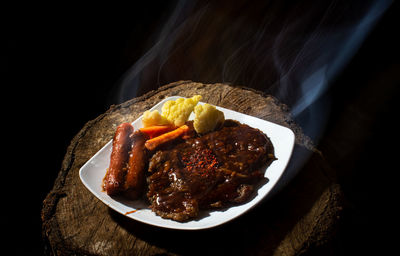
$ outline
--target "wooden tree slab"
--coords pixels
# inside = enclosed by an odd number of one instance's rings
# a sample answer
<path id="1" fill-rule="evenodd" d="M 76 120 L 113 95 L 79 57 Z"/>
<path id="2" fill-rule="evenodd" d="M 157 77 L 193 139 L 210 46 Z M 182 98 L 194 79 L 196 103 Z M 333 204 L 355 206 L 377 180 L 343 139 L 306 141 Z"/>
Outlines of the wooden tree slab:
<path id="1" fill-rule="evenodd" d="M 86 124 L 73 140 L 69 146 L 53 188 L 44 201 L 42 211 L 43 233 L 48 253 L 56 255 L 154 255 L 158 254 L 175 255 L 211 255 L 215 254 L 234 255 L 296 255 L 326 250 L 334 234 L 342 208 L 342 192 L 335 180 L 334 171 L 327 165 L 319 151 L 315 149 L 311 141 L 291 119 L 287 107 L 272 97 L 250 89 L 222 84 L 204 84 L 187 81 L 180 81 L 162 87 L 143 96 L 112 107 L 108 111 Z M 228 223 L 211 229 L 196 231 L 186 231 L 158 228 L 135 221 L 115 212 L 92 195 L 81 182 L 78 174 L 80 167 L 112 138 L 118 124 L 135 120 L 145 111 L 166 97 L 176 95 L 190 97 L 196 94 L 202 94 L 203 101 L 271 121 L 290 128 L 296 133 L 296 143 L 294 152 L 279 190 L 251 211 Z"/>

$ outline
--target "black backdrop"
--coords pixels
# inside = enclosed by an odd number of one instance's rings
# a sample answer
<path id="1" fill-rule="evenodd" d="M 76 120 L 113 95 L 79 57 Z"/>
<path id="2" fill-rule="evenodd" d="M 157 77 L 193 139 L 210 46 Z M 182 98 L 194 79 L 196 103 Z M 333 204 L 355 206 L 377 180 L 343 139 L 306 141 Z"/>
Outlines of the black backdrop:
<path id="1" fill-rule="evenodd" d="M 26 251 L 35 254 L 42 253 L 40 212 L 42 201 L 51 188 L 58 172 L 69 142 L 85 123 L 107 110 L 111 104 L 116 104 L 115 89 L 122 76 L 155 42 L 155 37 L 173 9 L 174 2 L 160 1 L 144 1 L 140 3 L 87 6 L 55 4 L 51 5 L 23 4 L 7 9 L 6 29 L 3 33 L 6 42 L 4 68 L 6 80 L 2 83 L 3 97 L 3 125 L 6 149 L 6 160 L 11 161 L 11 167 L 4 162 L 4 178 L 6 185 L 2 187 L 4 202 L 1 213 L 7 225 L 8 247 L 18 253 Z M 400 72 L 398 53 L 399 40 L 394 36 L 397 32 L 396 24 L 397 6 L 392 5 L 366 39 L 355 55 L 327 92 L 331 98 L 332 104 L 327 127 L 320 142 L 320 147 L 332 155 L 338 154 L 341 160 L 335 167 L 342 169 L 339 176 L 347 197 L 350 211 L 345 217 L 339 238 L 335 242 L 337 247 L 335 254 L 345 255 L 358 252 L 366 252 L 372 249 L 381 250 L 390 244 L 390 234 L 385 233 L 391 224 L 392 207 L 396 203 L 389 200 L 396 191 L 391 182 L 398 168 L 393 166 L 397 155 L 392 146 L 396 145 L 397 101 Z M 336 144 L 339 134 L 354 134 L 355 140 Z M 346 127 L 345 123 L 352 112 L 360 122 Z"/>

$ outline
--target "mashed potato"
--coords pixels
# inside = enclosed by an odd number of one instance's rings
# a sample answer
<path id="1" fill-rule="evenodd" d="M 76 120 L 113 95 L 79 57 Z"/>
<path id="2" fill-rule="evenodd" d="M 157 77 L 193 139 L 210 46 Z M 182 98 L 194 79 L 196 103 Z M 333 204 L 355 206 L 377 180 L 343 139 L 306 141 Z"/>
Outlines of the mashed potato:
<path id="1" fill-rule="evenodd" d="M 197 133 L 202 134 L 212 131 L 224 122 L 225 118 L 224 113 L 216 109 L 216 107 L 208 104 L 203 104 L 205 105 L 199 105 L 194 108 L 195 117 L 193 125 Z"/>
<path id="2" fill-rule="evenodd" d="M 158 125 L 166 125 L 170 124 L 166 117 L 162 116 L 158 111 L 158 110 L 151 111 L 147 110 L 149 111 L 145 111 L 143 115 L 142 122 L 143 126 L 146 127 Z"/>
<path id="3" fill-rule="evenodd" d="M 170 100 L 170 101 L 165 102 L 162 108 L 162 114 L 168 121 L 176 126 L 181 126 L 185 124 L 194 108 L 201 99 L 202 97 L 199 95 L 197 95 L 187 99 L 183 98 L 180 98 L 174 101 Z"/>

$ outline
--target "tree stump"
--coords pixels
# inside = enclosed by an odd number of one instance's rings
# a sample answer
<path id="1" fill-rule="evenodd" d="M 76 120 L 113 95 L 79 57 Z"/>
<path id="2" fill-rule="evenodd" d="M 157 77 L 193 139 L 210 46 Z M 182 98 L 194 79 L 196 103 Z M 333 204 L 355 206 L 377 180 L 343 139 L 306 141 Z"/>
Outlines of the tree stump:
<path id="1" fill-rule="evenodd" d="M 154 255 L 158 254 L 175 255 L 212 255 L 216 254 L 233 255 L 297 255 L 328 250 L 343 207 L 342 192 L 335 179 L 335 173 L 324 160 L 321 152 L 316 149 L 311 141 L 292 120 L 286 106 L 273 97 L 251 89 L 223 84 L 205 84 L 188 81 L 179 81 L 159 88 L 142 96 L 112 107 L 108 111 L 86 124 L 70 143 L 54 186 L 43 202 L 42 217 L 43 224 L 42 229 L 47 253 L 57 255 Z M 189 97 L 200 93 L 203 97 L 202 101 L 247 114 L 291 128 L 297 137 L 293 154 L 287 169 L 273 196 L 269 197 L 249 212 L 234 220 L 223 225 L 210 229 L 195 231 L 172 230 L 155 227 L 138 222 L 113 211 L 100 201 L 86 189 L 80 180 L 78 172 L 82 165 L 87 161 L 112 138 L 118 123 L 135 121 L 145 110 L 150 108 L 164 98 L 175 95 Z"/>

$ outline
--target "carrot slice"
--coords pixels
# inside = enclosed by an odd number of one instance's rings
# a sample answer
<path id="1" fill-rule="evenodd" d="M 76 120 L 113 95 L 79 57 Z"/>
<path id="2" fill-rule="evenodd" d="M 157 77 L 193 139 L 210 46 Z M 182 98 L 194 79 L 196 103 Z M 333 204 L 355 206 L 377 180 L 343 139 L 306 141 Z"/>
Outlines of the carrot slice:
<path id="1" fill-rule="evenodd" d="M 174 126 L 164 125 L 161 125 L 157 126 L 152 126 L 141 128 L 140 127 L 140 131 L 147 134 L 150 138 L 151 139 L 160 135 L 167 132 L 174 130 L 175 128 Z"/>
<path id="2" fill-rule="evenodd" d="M 145 146 L 148 150 L 153 150 L 159 146 L 165 143 L 173 140 L 177 138 L 186 133 L 189 129 L 190 128 L 186 125 L 184 125 L 174 130 L 163 134 L 154 138 L 150 139 L 146 141 Z"/>

